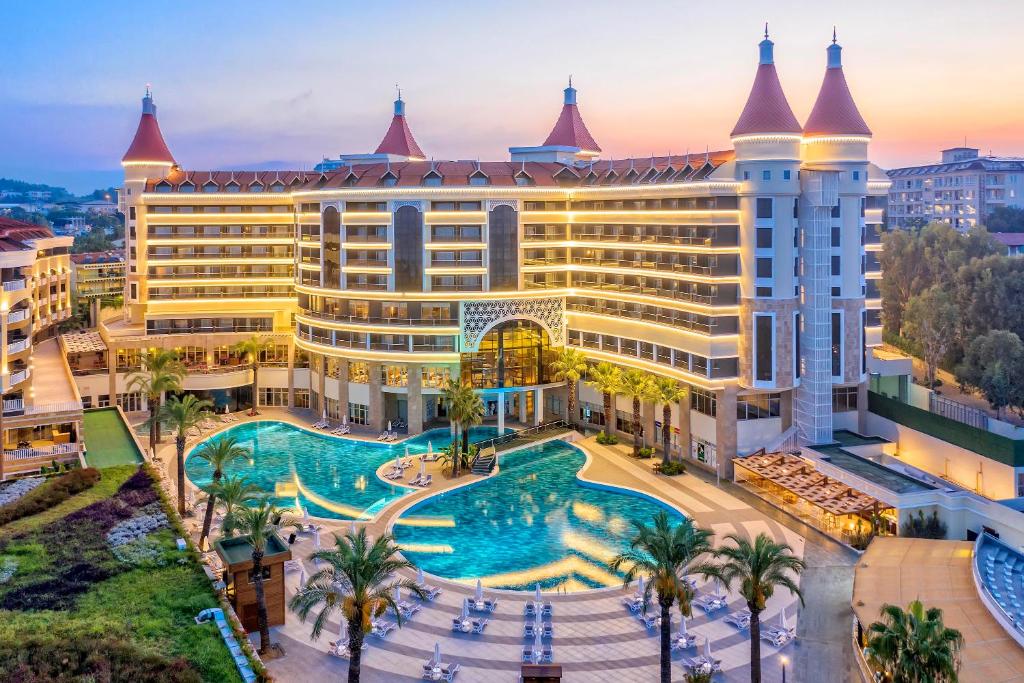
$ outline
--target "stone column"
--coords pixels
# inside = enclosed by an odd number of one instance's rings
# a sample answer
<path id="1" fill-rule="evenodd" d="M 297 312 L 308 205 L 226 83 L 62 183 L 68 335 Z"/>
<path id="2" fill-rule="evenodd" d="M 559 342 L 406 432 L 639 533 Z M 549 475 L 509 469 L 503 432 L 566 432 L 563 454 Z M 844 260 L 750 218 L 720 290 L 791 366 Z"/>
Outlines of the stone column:
<path id="1" fill-rule="evenodd" d="M 860 434 L 868 434 L 867 420 L 868 404 L 868 390 L 869 386 L 867 380 L 858 384 L 857 401 L 858 423 L 858 430 Z"/>
<path id="2" fill-rule="evenodd" d="M 527 403 L 527 392 L 524 391 L 517 394 L 517 399 L 519 403 L 519 414 L 518 418 L 520 423 L 525 426 L 528 422 Z"/>
<path id="3" fill-rule="evenodd" d="M 679 437 L 680 459 L 684 460 L 688 457 L 690 448 L 691 434 L 690 396 L 688 395 L 678 404 L 679 410 Z"/>
<path id="4" fill-rule="evenodd" d="M 408 434 L 412 436 L 423 432 L 423 407 L 422 384 L 422 370 L 420 364 L 408 364 L 407 400 Z"/>
<path id="5" fill-rule="evenodd" d="M 644 437 L 641 445 L 646 446 L 660 443 L 660 434 L 656 433 L 656 428 L 655 424 L 658 408 L 657 403 L 644 401 L 641 406 L 642 428 Z"/>
<path id="6" fill-rule="evenodd" d="M 295 384 L 294 375 L 295 369 L 294 365 L 295 359 L 295 349 L 294 338 L 290 338 L 288 342 L 288 355 L 287 362 L 288 384 L 288 396 L 287 405 L 290 409 L 295 407 Z"/>
<path id="7" fill-rule="evenodd" d="M 384 412 L 384 396 L 382 391 L 381 374 L 382 367 L 380 363 L 368 363 L 369 381 L 369 404 L 368 408 L 369 414 L 368 418 L 371 428 L 378 432 L 383 431 L 386 424 L 386 420 Z"/>
<path id="8" fill-rule="evenodd" d="M 717 471 L 722 478 L 731 478 L 733 474 L 732 460 L 737 456 L 737 436 L 736 421 L 737 387 L 732 385 L 715 392 L 717 404 L 716 409 L 716 447 Z"/>
<path id="9" fill-rule="evenodd" d="M 543 388 L 538 388 L 534 390 L 534 425 L 538 426 L 543 422 L 544 406 Z"/>
<path id="10" fill-rule="evenodd" d="M 321 416 L 326 409 L 326 398 L 325 393 L 327 365 L 327 357 L 321 354 L 318 358 L 318 372 L 317 387 L 319 406 L 318 414 Z"/>
<path id="11" fill-rule="evenodd" d="M 791 390 L 782 393 L 780 404 L 781 432 L 785 432 L 793 425 L 793 403 L 795 399 L 795 390 Z"/>
<path id="12" fill-rule="evenodd" d="M 505 413 L 506 409 L 505 400 L 505 392 L 500 392 L 496 395 L 497 405 L 497 422 L 499 434 L 504 432 L 505 424 Z"/>
<path id="13" fill-rule="evenodd" d="M 338 358 L 338 394 L 339 408 L 343 422 L 348 414 L 349 395 L 348 372 L 349 360 Z"/>

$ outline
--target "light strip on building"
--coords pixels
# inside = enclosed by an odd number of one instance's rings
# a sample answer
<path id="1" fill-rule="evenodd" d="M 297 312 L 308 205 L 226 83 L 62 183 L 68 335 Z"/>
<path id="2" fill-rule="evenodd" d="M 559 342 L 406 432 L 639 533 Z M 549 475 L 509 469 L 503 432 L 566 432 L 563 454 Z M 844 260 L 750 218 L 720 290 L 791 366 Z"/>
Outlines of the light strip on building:
<path id="1" fill-rule="evenodd" d="M 460 363 L 460 353 L 412 352 L 388 352 L 374 351 L 344 347 L 336 347 L 308 341 L 296 335 L 295 340 L 296 346 L 312 352 L 321 353 L 333 356 L 370 361 L 380 361 L 386 363 L 402 362 L 409 363 Z"/>
<path id="2" fill-rule="evenodd" d="M 461 332 L 458 326 L 435 326 L 387 325 L 337 322 L 326 319 L 297 314 L 296 321 L 312 326 L 345 331 L 393 334 L 438 335 L 457 335 Z"/>

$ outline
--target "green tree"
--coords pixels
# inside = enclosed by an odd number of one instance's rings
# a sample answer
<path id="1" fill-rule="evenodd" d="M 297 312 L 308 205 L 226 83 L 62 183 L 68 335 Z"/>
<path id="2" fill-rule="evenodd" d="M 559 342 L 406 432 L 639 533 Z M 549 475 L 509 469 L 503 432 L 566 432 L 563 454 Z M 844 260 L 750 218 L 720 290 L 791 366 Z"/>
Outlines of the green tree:
<path id="1" fill-rule="evenodd" d="M 187 432 L 208 417 L 211 402 L 207 400 L 200 400 L 191 394 L 186 394 L 183 399 L 173 395 L 161 408 L 159 415 L 160 419 L 170 425 L 175 433 L 177 476 L 177 497 L 178 511 L 180 515 L 185 515 L 185 491 L 184 454 L 187 437 Z"/>
<path id="2" fill-rule="evenodd" d="M 141 358 L 141 369 L 128 377 L 128 391 L 138 391 L 146 396 L 150 413 L 149 424 L 151 448 L 155 449 L 156 444 L 160 443 L 161 434 L 159 412 L 166 392 L 181 392 L 181 384 L 186 373 L 184 366 L 179 360 L 175 351 L 155 348 Z"/>
<path id="3" fill-rule="evenodd" d="M 1008 330 L 1024 340 L 1024 308 L 1018 304 L 1024 297 L 1024 259 L 1017 257 L 989 256 L 973 260 L 958 270 L 954 279 L 954 292 L 961 316 L 960 327 L 960 336 L 967 347 L 974 338 L 996 329 Z"/>
<path id="4" fill-rule="evenodd" d="M 1024 232 L 1024 208 L 1013 207 L 1009 206 L 999 206 L 989 213 L 984 222 L 987 229 L 991 232 Z"/>
<path id="5" fill-rule="evenodd" d="M 257 415 L 258 397 L 258 373 L 261 355 L 275 347 L 272 339 L 258 335 L 253 336 L 234 345 L 232 350 L 249 359 L 252 368 L 253 378 L 251 386 L 252 408 L 249 414 L 253 416 Z"/>
<path id="6" fill-rule="evenodd" d="M 325 564 L 324 568 L 312 575 L 306 585 L 290 599 L 289 606 L 304 623 L 310 615 L 316 612 L 312 627 L 312 640 L 318 639 L 329 620 L 335 613 L 347 622 L 349 658 L 348 683 L 358 683 L 360 678 L 362 644 L 366 633 L 371 630 L 373 620 L 389 609 L 394 611 L 398 627 L 402 626 L 402 616 L 394 600 L 395 587 L 401 588 L 421 598 L 425 595 L 423 589 L 411 579 L 395 579 L 398 572 L 412 569 L 414 565 L 400 557 L 393 536 L 385 533 L 371 542 L 368 538 L 364 527 L 355 532 L 335 537 L 335 548 L 316 551 L 309 558 Z"/>
<path id="7" fill-rule="evenodd" d="M 997 417 L 1003 407 L 1020 407 L 1024 402 L 1024 346 L 1017 334 L 1006 330 L 993 330 L 970 341 L 962 361 L 956 368 L 956 378 L 961 385 L 981 392 L 997 412 Z"/>
<path id="8" fill-rule="evenodd" d="M 803 597 L 795 579 L 805 568 L 803 560 L 793 555 L 791 547 L 785 543 L 777 543 L 762 532 L 752 543 L 745 538 L 734 534 L 727 535 L 724 539 L 729 542 L 714 552 L 721 562 L 709 571 L 731 588 L 734 584 L 738 584 L 738 591 L 745 600 L 751 614 L 749 630 L 750 638 L 751 683 L 761 683 L 760 634 L 760 614 L 764 611 L 767 601 L 779 587 L 785 588 L 803 602 Z"/>
<path id="9" fill-rule="evenodd" d="M 550 364 L 554 381 L 565 381 L 567 388 L 567 415 L 569 423 L 574 426 L 578 423 L 578 417 L 576 408 L 579 380 L 587 370 L 586 357 L 580 350 L 570 347 L 563 347 L 556 358 Z"/>
<path id="10" fill-rule="evenodd" d="M 669 460 L 671 440 L 671 409 L 673 404 L 681 404 L 689 395 L 688 388 L 673 379 L 659 376 L 655 378 L 655 387 L 659 400 L 662 404 L 663 414 L 662 426 L 663 464 L 667 464 Z"/>
<path id="11" fill-rule="evenodd" d="M 904 317 L 904 325 L 907 337 L 921 346 L 927 369 L 927 387 L 934 387 L 936 369 L 951 347 L 956 337 L 959 315 L 958 307 L 950 294 L 944 289 L 938 286 L 933 286 L 908 301 Z"/>
<path id="12" fill-rule="evenodd" d="M 216 497 L 217 506 L 223 511 L 223 517 L 221 523 L 221 533 L 226 536 L 233 536 L 238 528 L 238 513 L 252 502 L 266 496 L 266 493 L 243 477 L 237 476 L 227 477 L 218 483 L 211 486 L 210 495 Z"/>
<path id="13" fill-rule="evenodd" d="M 283 519 L 281 510 L 268 499 L 262 498 L 254 505 L 241 508 L 236 515 L 237 529 L 249 542 L 251 550 L 253 584 L 257 605 L 257 617 L 260 640 L 259 654 L 265 654 L 270 645 L 270 639 L 263 572 L 263 560 L 266 550 L 268 538 L 276 533 L 277 523 L 285 526 L 296 525 L 293 521 Z"/>
<path id="14" fill-rule="evenodd" d="M 918 599 L 909 604 L 906 611 L 895 605 L 885 604 L 881 610 L 882 621 L 872 623 L 867 630 L 868 646 L 865 652 L 869 659 L 893 680 L 909 683 L 956 683 L 960 666 L 960 654 L 964 644 L 963 635 L 958 631 L 944 626 L 941 608 L 926 609 Z"/>
<path id="15" fill-rule="evenodd" d="M 656 389 L 650 375 L 638 369 L 630 368 L 622 374 L 620 385 L 620 393 L 632 399 L 632 422 L 633 444 L 633 456 L 638 458 L 643 438 L 641 434 L 641 402 L 656 400 Z"/>
<path id="16" fill-rule="evenodd" d="M 229 436 L 224 436 L 218 439 L 205 442 L 192 457 L 207 462 L 213 470 L 211 484 L 207 488 L 208 497 L 199 545 L 201 550 L 207 550 L 207 541 L 212 523 L 213 513 L 216 503 L 218 485 L 223 476 L 223 470 L 225 466 L 238 459 L 250 457 L 250 450 L 238 444 L 236 438 Z"/>
<path id="17" fill-rule="evenodd" d="M 445 387 L 442 394 L 442 400 L 445 404 L 450 422 L 455 426 L 452 445 L 452 477 L 460 476 L 463 460 L 469 455 L 469 432 L 471 427 L 482 423 L 485 410 L 480 396 L 475 393 L 470 385 L 458 383 L 451 379 Z"/>
<path id="18" fill-rule="evenodd" d="M 622 374 L 621 369 L 607 362 L 601 362 L 589 370 L 586 384 L 602 394 L 604 406 L 604 434 L 609 437 L 615 432 L 615 413 L 613 403 L 614 397 L 619 391 Z"/>
<path id="19" fill-rule="evenodd" d="M 681 613 L 690 617 L 693 593 L 684 579 L 687 573 L 707 573 L 711 567 L 700 558 L 713 552 L 711 542 L 712 532 L 696 526 L 690 518 L 683 518 L 674 528 L 670 523 L 667 513 L 662 511 L 653 519 L 653 527 L 634 520 L 635 533 L 629 549 L 615 556 L 609 565 L 613 572 L 625 569 L 623 586 L 627 586 L 639 576 L 650 576 L 650 581 L 645 585 L 644 611 L 652 591 L 656 592 L 661 614 L 660 633 L 660 673 L 662 683 L 671 683 L 671 607 L 678 602 Z"/>

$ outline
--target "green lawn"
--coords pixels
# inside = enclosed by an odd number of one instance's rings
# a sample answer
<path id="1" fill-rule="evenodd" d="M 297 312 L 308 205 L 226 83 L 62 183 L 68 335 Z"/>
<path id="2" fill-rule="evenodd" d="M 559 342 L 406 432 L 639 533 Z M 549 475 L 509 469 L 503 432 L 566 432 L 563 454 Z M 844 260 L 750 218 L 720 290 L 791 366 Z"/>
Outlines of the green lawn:
<path id="1" fill-rule="evenodd" d="M 86 460 L 89 465 L 100 469 L 120 465 L 138 464 L 142 462 L 142 457 L 127 427 L 115 408 L 105 408 L 85 411 L 83 419 L 83 427 L 87 449 Z"/>
<path id="2" fill-rule="evenodd" d="M 135 499 L 123 494 L 130 489 L 135 466 L 122 466 L 103 470 L 103 478 L 96 486 L 47 511 L 0 528 L 0 567 L 5 557 L 18 561 L 17 571 L 6 584 L 0 584 L 0 681 L 18 677 L 13 660 L 18 659 L 41 677 L 30 680 L 51 680 L 57 676 L 52 666 L 69 668 L 66 680 L 149 680 L 184 683 L 192 680 L 240 682 L 238 671 L 214 624 L 195 625 L 194 618 L 200 610 L 219 604 L 198 562 L 175 548 L 176 533 L 169 528 L 149 535 L 159 560 L 137 566 L 120 563 L 106 544 L 103 507 L 121 501 L 122 509 L 131 509 Z M 104 665 L 111 671 L 110 679 L 100 675 Z"/>

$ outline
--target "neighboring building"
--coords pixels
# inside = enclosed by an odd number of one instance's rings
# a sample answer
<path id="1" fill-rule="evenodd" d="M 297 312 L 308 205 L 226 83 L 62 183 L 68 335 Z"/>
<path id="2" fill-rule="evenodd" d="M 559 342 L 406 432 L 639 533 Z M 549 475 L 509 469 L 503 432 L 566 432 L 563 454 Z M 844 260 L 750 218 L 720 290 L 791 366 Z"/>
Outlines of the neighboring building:
<path id="1" fill-rule="evenodd" d="M 79 210 L 87 213 L 107 215 L 112 215 L 117 213 L 118 207 L 116 203 L 107 199 L 97 199 L 79 203 L 78 208 Z"/>
<path id="2" fill-rule="evenodd" d="M 1004 233 L 996 232 L 990 234 L 994 239 L 1005 247 L 1009 256 L 1019 256 L 1024 255 L 1024 233 Z"/>
<path id="3" fill-rule="evenodd" d="M 0 414 L 0 437 L 3 447 L 0 463 L 0 480 L 11 475 L 34 470 L 55 460 L 76 459 L 80 451 L 82 407 L 55 340 L 56 325 L 71 316 L 70 263 L 68 253 L 73 238 L 56 236 L 47 228 L 0 217 L 0 334 L 4 341 L 0 348 L 0 391 L 3 399 Z"/>
<path id="4" fill-rule="evenodd" d="M 90 325 L 95 326 L 99 320 L 99 313 L 104 302 L 109 303 L 112 299 L 122 296 L 125 288 L 125 261 L 123 251 L 103 251 L 72 254 L 70 258 L 72 265 L 71 283 L 73 299 L 76 311 L 88 307 Z"/>
<path id="5" fill-rule="evenodd" d="M 943 150 L 941 163 L 888 170 L 888 175 L 892 181 L 889 191 L 887 222 L 889 228 L 909 227 L 934 221 L 942 221 L 964 231 L 984 222 L 986 216 L 998 207 L 1024 207 L 1024 158 L 1016 157 L 980 156 L 977 148 L 958 147 Z"/>
<path id="6" fill-rule="evenodd" d="M 344 155 L 318 172 L 280 171 L 230 172 L 184 170 L 177 165 L 160 132 L 152 97 L 147 91 L 136 136 L 124 157 L 125 183 L 118 200 L 126 219 L 128 269 L 124 320 L 100 324 L 108 374 L 79 379 L 83 395 L 95 405 L 117 401 L 130 411 L 144 409 L 144 398 L 127 392 L 127 376 L 148 347 L 177 348 L 191 369 L 184 387 L 230 408 L 248 403 L 251 371 L 230 345 L 257 332 L 277 340 L 258 376 L 260 404 L 299 406 L 381 430 L 389 420 L 406 419 L 413 434 L 444 413 L 439 394 L 446 379 L 461 377 L 479 390 L 493 419 L 538 422 L 563 411 L 565 388 L 551 376 L 547 365 L 558 346 L 578 347 L 593 361 L 605 360 L 679 380 L 691 388 L 690 406 L 673 414 L 676 447 L 700 464 L 729 475 L 732 457 L 770 443 L 830 441 L 835 428 L 858 426 L 866 408 L 866 348 L 880 342 L 877 251 L 888 180 L 866 155 L 871 135 L 846 86 L 838 44 L 830 45 L 822 89 L 805 126 L 793 114 L 775 72 L 772 41 L 764 39 L 750 97 L 732 133 L 732 149 L 703 154 L 599 161 L 600 148 L 584 123 L 570 84 L 558 120 L 542 146 L 511 148 L 510 162 L 425 161 L 399 98 L 389 130 L 372 155 Z M 616 415 L 604 416 L 601 398 L 581 385 L 581 418 L 595 425 L 611 419 L 623 431 L 630 429 L 628 400 L 619 402 Z M 644 434 L 653 443 L 661 409 L 644 405 Z"/>

